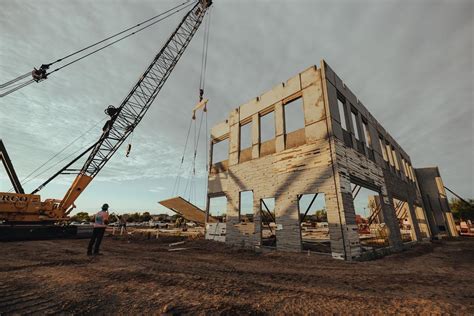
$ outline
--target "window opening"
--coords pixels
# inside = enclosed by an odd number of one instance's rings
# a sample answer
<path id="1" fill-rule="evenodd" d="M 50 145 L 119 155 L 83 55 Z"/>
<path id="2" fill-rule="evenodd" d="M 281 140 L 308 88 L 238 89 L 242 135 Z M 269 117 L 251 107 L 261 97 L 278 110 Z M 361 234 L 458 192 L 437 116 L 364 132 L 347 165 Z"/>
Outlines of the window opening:
<path id="1" fill-rule="evenodd" d="M 212 148 L 212 164 L 213 164 L 224 161 L 228 159 L 229 149 L 229 140 L 227 137 L 227 139 L 220 141 L 216 143 L 213 143 Z"/>
<path id="2" fill-rule="evenodd" d="M 262 246 L 267 247 L 276 247 L 277 240 L 276 235 L 276 231 L 277 227 L 275 217 L 275 198 L 264 198 L 260 200 L 261 227 L 261 232 Z"/>
<path id="3" fill-rule="evenodd" d="M 325 198 L 324 193 L 316 193 L 314 194 L 305 194 L 298 196 L 299 200 L 299 208 L 301 231 L 302 245 L 302 249 L 317 252 L 330 253 L 331 251 L 329 228 L 327 217 L 327 212 L 325 204 Z"/>
<path id="4" fill-rule="evenodd" d="M 270 113 L 264 115 L 260 117 L 260 142 L 262 143 L 264 142 L 275 138 L 275 123 L 274 112 L 270 112 Z"/>
<path id="5" fill-rule="evenodd" d="M 304 100 L 300 97 L 284 105 L 285 132 L 287 134 L 305 127 L 304 116 L 303 101 Z"/>
<path id="6" fill-rule="evenodd" d="M 253 191 L 241 191 L 240 194 L 239 216 L 241 222 L 253 222 L 254 220 L 253 203 Z"/>
<path id="7" fill-rule="evenodd" d="M 252 146 L 252 123 L 246 123 L 248 124 L 242 125 L 240 127 L 240 149 L 241 151 Z"/>
<path id="8" fill-rule="evenodd" d="M 226 222 L 227 199 L 225 196 L 220 196 L 218 197 L 213 197 L 209 198 L 209 215 L 219 220 L 219 222 Z"/>
<path id="9" fill-rule="evenodd" d="M 388 232 L 384 219 L 382 210 L 381 197 L 378 192 L 356 184 L 351 183 L 353 203 L 354 207 L 360 243 L 363 251 L 369 251 L 375 248 L 385 247 L 389 245 Z"/>
<path id="10" fill-rule="evenodd" d="M 380 136 L 379 141 L 379 142 L 381 149 L 383 157 L 383 158 L 387 163 L 388 161 L 388 156 L 387 154 L 386 147 L 385 147 L 383 139 Z"/>
<path id="11" fill-rule="evenodd" d="M 340 117 L 341 125 L 342 128 L 347 131 L 347 124 L 345 110 L 345 104 L 344 106 L 345 100 L 341 100 L 338 96 L 337 103 L 338 101 L 338 108 Z"/>
<path id="12" fill-rule="evenodd" d="M 354 132 L 355 138 L 358 140 L 360 140 L 358 125 L 359 125 L 357 119 L 357 114 L 352 111 L 351 110 L 351 115 L 352 121 Z"/>
<path id="13" fill-rule="evenodd" d="M 372 147 L 372 143 L 369 130 L 368 123 L 367 124 L 364 120 L 363 122 L 363 130 L 364 136 L 366 143 L 367 147 L 371 148 Z"/>
<path id="14" fill-rule="evenodd" d="M 401 237 L 403 242 L 408 242 L 416 240 L 416 236 L 415 234 L 414 227 L 410 212 L 408 202 L 404 201 L 393 198 L 393 204 L 395 211 L 396 217 L 398 221 Z"/>

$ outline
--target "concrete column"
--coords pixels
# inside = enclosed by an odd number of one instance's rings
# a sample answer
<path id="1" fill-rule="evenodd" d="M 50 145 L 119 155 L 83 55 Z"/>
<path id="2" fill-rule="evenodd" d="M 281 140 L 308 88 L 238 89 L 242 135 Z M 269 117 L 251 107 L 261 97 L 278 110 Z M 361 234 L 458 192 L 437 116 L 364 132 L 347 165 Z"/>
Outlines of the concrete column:
<path id="1" fill-rule="evenodd" d="M 241 240 L 240 238 L 240 234 L 238 230 L 235 225 L 240 224 L 239 215 L 239 194 L 238 190 L 229 190 L 226 195 L 227 195 L 227 199 L 226 222 L 226 242 L 233 244 L 239 244 Z"/>
<path id="2" fill-rule="evenodd" d="M 276 196 L 275 203 L 276 224 L 279 226 L 276 231 L 277 245 L 277 250 L 295 252 L 301 252 L 301 236 L 299 220 L 298 199 L 297 195 L 291 195 L 287 193 L 283 193 L 280 195 Z"/>
<path id="3" fill-rule="evenodd" d="M 255 245 L 256 227 L 255 223 L 241 223 L 239 216 L 240 202 L 240 191 L 237 189 L 229 192 L 228 198 L 226 230 L 226 242 L 238 246 L 253 249 Z M 253 208 L 255 216 L 255 200 L 254 198 Z"/>
<path id="4" fill-rule="evenodd" d="M 338 201 L 337 195 L 333 189 L 328 192 L 324 192 L 325 196 L 325 201 L 327 213 L 327 218 L 329 227 L 329 231 L 331 246 L 331 250 L 333 258 L 345 260 L 344 236 L 341 222 L 342 218 L 340 216 Z"/>
<path id="5" fill-rule="evenodd" d="M 396 217 L 395 210 L 393 206 L 393 201 L 392 197 L 389 197 L 386 189 L 383 185 L 381 195 L 382 193 L 382 210 L 384 218 L 388 233 L 389 242 L 390 246 L 397 250 L 401 249 L 402 243 L 399 225 L 398 220 Z"/>
<path id="6" fill-rule="evenodd" d="M 257 113 L 252 116 L 252 159 L 254 159 L 259 158 L 259 154 L 260 150 L 259 151 L 260 145 L 260 121 L 259 114 Z"/>
<path id="7" fill-rule="evenodd" d="M 409 207 L 408 216 L 409 216 L 413 226 L 414 236 L 416 241 L 421 241 L 422 239 L 421 232 L 419 226 L 418 220 L 416 216 L 416 213 L 412 199 L 407 202 Z"/>
<path id="8" fill-rule="evenodd" d="M 276 152 L 284 151 L 285 147 L 285 126 L 283 105 L 281 101 L 275 104 L 274 116 L 275 120 L 275 144 Z"/>
<path id="9" fill-rule="evenodd" d="M 261 197 L 254 191 L 253 209 L 255 230 L 254 231 L 252 245 L 261 247 L 262 245 L 262 239 L 261 224 L 262 218 L 260 208 L 260 201 Z"/>
<path id="10" fill-rule="evenodd" d="M 240 133 L 239 114 L 238 109 L 230 113 L 229 119 L 229 128 L 230 126 L 229 133 L 230 133 L 229 138 L 229 166 L 235 165 L 239 163 L 240 140 Z"/>
<path id="11" fill-rule="evenodd" d="M 358 233 L 358 228 L 355 221 L 355 210 L 351 191 L 350 180 L 347 175 L 342 176 L 341 173 L 346 174 L 337 167 L 335 176 L 336 187 L 335 194 L 327 194 L 326 199 L 326 204 L 331 243 L 331 250 L 333 258 L 351 260 L 359 256 L 361 251 Z"/>

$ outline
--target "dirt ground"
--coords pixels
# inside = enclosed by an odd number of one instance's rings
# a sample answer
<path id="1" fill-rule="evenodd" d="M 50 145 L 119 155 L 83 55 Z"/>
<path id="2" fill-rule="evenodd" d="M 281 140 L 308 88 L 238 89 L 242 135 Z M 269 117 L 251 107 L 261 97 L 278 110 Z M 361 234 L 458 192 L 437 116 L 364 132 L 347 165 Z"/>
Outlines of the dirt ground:
<path id="1" fill-rule="evenodd" d="M 218 243 L 201 240 L 187 241 L 184 245 L 174 246 L 188 249 L 170 252 L 169 239 L 155 240 L 133 240 L 129 243 L 109 237 L 103 241 L 103 255 L 91 258 L 84 255 L 88 240 L 66 240 L 0 243 L 0 315 L 14 313 L 116 314 L 326 314 L 330 313 L 373 314 L 401 313 L 410 314 L 474 314 L 474 238 L 418 245 L 410 250 L 373 261 L 352 263 L 334 260 L 327 256 L 303 253 L 295 254 L 273 252 L 260 254 L 236 249 Z"/>

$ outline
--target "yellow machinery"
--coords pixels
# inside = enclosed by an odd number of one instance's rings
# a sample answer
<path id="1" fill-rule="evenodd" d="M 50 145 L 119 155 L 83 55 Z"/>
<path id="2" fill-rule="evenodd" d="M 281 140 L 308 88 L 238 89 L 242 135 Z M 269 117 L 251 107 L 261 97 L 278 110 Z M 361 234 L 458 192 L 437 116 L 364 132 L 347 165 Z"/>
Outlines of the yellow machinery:
<path id="1" fill-rule="evenodd" d="M 4 225 L 50 223 L 64 221 L 75 206 L 74 202 L 132 132 L 139 123 L 151 105 L 202 22 L 206 13 L 212 2 L 211 0 L 200 0 L 188 5 L 190 9 L 185 15 L 178 26 L 174 31 L 146 69 L 132 89 L 118 107 L 109 106 L 105 111 L 109 118 L 102 130 L 102 134 L 98 141 L 91 146 L 30 194 L 25 194 L 16 176 L 10 177 L 16 193 L 0 192 L 0 220 Z M 75 180 L 62 199 L 47 199 L 41 202 L 41 197 L 37 194 L 43 187 L 60 174 L 71 174 L 71 171 L 77 173 Z M 3 144 L 0 148 L 1 157 L 8 171 L 14 172 Z M 87 153 L 90 154 L 81 169 L 67 169 Z M 45 80 L 48 74 L 44 75 Z"/>

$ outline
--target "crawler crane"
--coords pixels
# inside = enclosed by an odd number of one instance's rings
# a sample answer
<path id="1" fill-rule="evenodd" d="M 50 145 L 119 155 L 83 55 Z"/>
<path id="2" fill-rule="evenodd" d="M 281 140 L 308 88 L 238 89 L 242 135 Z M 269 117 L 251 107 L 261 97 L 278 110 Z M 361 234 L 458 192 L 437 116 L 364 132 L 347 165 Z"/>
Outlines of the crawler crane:
<path id="1" fill-rule="evenodd" d="M 66 220 L 70 212 L 74 209 L 76 200 L 107 163 L 122 144 L 138 125 L 150 107 L 201 24 L 207 11 L 212 4 L 212 0 L 198 0 L 185 15 L 177 27 L 157 54 L 119 106 L 110 106 L 104 111 L 109 117 L 98 140 L 72 161 L 29 194 L 25 194 L 20 185 L 15 186 L 15 192 L 0 192 L 0 223 L 11 228 L 16 226 L 29 225 L 56 226 L 53 224 Z M 42 188 L 59 175 L 73 172 L 78 174 L 62 199 L 48 199 L 42 200 L 38 193 Z M 87 154 L 89 155 L 81 169 L 69 169 L 72 165 Z"/>

